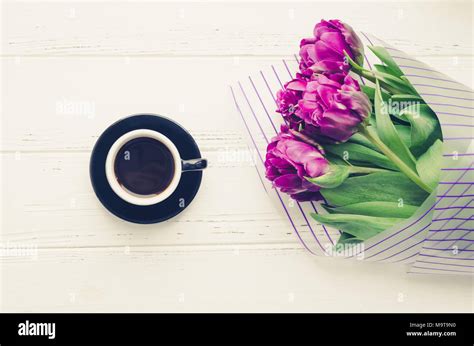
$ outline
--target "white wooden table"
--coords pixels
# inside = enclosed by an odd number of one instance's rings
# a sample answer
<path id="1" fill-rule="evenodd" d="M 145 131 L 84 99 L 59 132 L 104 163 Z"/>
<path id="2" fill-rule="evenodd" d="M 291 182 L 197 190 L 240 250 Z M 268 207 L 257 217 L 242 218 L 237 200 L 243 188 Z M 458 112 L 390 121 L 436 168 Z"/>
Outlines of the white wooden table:
<path id="1" fill-rule="evenodd" d="M 263 191 L 247 151 L 247 143 L 230 97 L 228 85 L 297 51 L 300 37 L 310 35 L 315 22 L 322 18 L 341 18 L 358 30 L 371 32 L 467 85 L 473 86 L 472 2 L 272 2 L 100 2 L 32 1 L 2 1 L 1 38 L 1 228 L 0 307 L 2 311 L 295 311 L 332 312 L 473 311 L 473 280 L 468 277 L 407 276 L 403 267 L 315 258 L 306 253 Z M 198 196 L 185 212 L 163 224 L 143 226 L 127 223 L 109 214 L 96 199 L 89 181 L 88 166 L 91 149 L 100 133 L 119 117 L 144 111 L 170 116 L 190 130 L 210 163 Z M 31 249 L 21 257 L 14 249 Z"/>

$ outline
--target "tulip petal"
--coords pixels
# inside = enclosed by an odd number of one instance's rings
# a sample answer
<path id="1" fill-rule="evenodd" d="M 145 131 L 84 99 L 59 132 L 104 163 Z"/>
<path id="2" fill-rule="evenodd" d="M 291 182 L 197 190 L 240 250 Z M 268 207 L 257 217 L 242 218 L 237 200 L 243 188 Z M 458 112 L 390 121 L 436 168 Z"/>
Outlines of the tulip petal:
<path id="1" fill-rule="evenodd" d="M 358 116 L 354 116 L 350 110 L 345 110 L 333 108 L 326 111 L 321 119 L 320 118 L 318 124 L 323 135 L 331 138 L 338 141 L 345 141 L 351 137 L 356 131 L 357 127 L 360 123 L 360 119 Z"/>
<path id="2" fill-rule="evenodd" d="M 350 109 L 356 113 L 362 120 L 369 116 L 371 112 L 371 104 L 366 94 L 362 92 L 341 92 L 336 99 L 336 101 L 344 105 L 348 109 Z"/>
<path id="3" fill-rule="evenodd" d="M 304 91 L 307 83 L 306 82 L 302 80 L 294 79 L 287 83 L 286 82 L 285 88 L 288 89 L 296 91 Z"/>
<path id="4" fill-rule="evenodd" d="M 327 44 L 327 46 L 339 54 L 344 55 L 344 51 L 346 51 L 353 59 L 353 55 L 351 50 L 349 46 L 346 42 L 344 37 L 341 33 L 337 32 L 326 32 L 321 35 L 320 39 Z"/>
<path id="5" fill-rule="evenodd" d="M 316 52 L 315 45 L 313 44 L 308 44 L 301 46 L 299 53 L 300 56 L 307 66 L 312 64 L 313 63 L 317 60 L 316 56 Z"/>
<path id="6" fill-rule="evenodd" d="M 305 46 L 303 45 L 314 44 L 316 40 L 316 38 L 315 37 L 310 37 L 312 38 L 303 38 L 300 43 L 300 47 Z"/>
<path id="7" fill-rule="evenodd" d="M 286 160 L 279 158 L 272 158 L 268 160 L 271 165 L 279 169 L 291 168 L 292 167 Z"/>
<path id="8" fill-rule="evenodd" d="M 321 36 L 322 35 L 327 32 L 332 32 L 337 31 L 337 28 L 331 23 L 332 21 L 321 20 L 321 22 L 317 24 L 316 25 L 314 29 L 313 33 L 316 39 L 319 40 Z"/>
<path id="9" fill-rule="evenodd" d="M 327 161 L 325 159 L 321 159 L 317 159 L 311 160 L 305 163 L 304 167 L 309 177 L 313 178 L 322 175 L 327 171 L 328 167 Z"/>
<path id="10" fill-rule="evenodd" d="M 301 178 L 297 176 L 299 175 L 293 174 L 288 174 L 280 176 L 273 181 L 275 186 L 282 189 L 296 189 L 301 188 Z"/>
<path id="11" fill-rule="evenodd" d="M 318 201 L 323 199 L 321 194 L 318 192 L 306 191 L 295 194 L 292 194 L 291 196 L 294 200 L 303 202 L 306 201 Z"/>
<path id="12" fill-rule="evenodd" d="M 308 191 L 315 192 L 320 190 L 320 186 L 314 184 L 306 179 L 303 179 L 302 182 L 302 188 Z"/>
<path id="13" fill-rule="evenodd" d="M 319 85 L 317 89 L 317 91 L 320 97 L 325 109 L 329 108 L 333 102 L 335 90 L 333 87 L 331 87 L 323 85 Z"/>
<path id="14" fill-rule="evenodd" d="M 314 63 L 311 67 L 311 69 L 316 72 L 331 72 L 342 71 L 343 69 L 343 62 L 341 61 L 327 60 L 321 60 Z"/>
<path id="15" fill-rule="evenodd" d="M 272 181 L 281 175 L 280 174 L 280 173 L 277 168 L 276 168 L 272 166 L 268 166 L 267 165 L 265 174 L 267 178 L 268 179 Z"/>
<path id="16" fill-rule="evenodd" d="M 320 41 L 318 41 L 314 44 L 315 48 L 316 61 L 325 60 L 342 61 L 344 57 L 343 53 L 341 52 L 336 51 L 329 46 L 326 42 Z"/>

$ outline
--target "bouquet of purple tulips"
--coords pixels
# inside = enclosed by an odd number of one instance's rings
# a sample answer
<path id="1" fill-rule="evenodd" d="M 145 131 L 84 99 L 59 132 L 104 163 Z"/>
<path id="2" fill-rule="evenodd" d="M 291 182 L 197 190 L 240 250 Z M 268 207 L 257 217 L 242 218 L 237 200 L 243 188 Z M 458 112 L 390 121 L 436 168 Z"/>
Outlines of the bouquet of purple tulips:
<path id="1" fill-rule="evenodd" d="M 281 192 L 289 194 L 296 201 L 320 201 L 327 213 L 310 215 L 320 223 L 339 229 L 341 233 L 338 244 L 351 244 L 365 241 L 413 215 L 418 208 L 438 186 L 443 146 L 441 128 L 436 115 L 415 90 L 396 63 L 383 47 L 371 46 L 371 50 L 381 61 L 371 70 L 364 68 L 364 53 L 361 41 L 352 28 L 339 20 L 323 21 L 315 25 L 313 37 L 301 40 L 299 71 L 277 94 L 278 110 L 284 120 L 279 133 L 268 146 L 265 163 L 267 177 Z"/>

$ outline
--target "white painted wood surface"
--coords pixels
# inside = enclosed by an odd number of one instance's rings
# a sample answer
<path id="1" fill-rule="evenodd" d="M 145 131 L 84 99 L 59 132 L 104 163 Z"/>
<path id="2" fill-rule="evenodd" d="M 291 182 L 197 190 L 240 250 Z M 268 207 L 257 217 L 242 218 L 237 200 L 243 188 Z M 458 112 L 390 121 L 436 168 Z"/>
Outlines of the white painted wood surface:
<path id="1" fill-rule="evenodd" d="M 0 307 L 2 311 L 335 311 L 473 311 L 473 279 L 405 275 L 403 267 L 315 258 L 306 253 L 261 188 L 240 123 L 230 98 L 228 85 L 297 51 L 299 38 L 310 34 L 314 23 L 321 18 L 341 18 L 357 29 L 375 34 L 465 84 L 473 86 L 472 2 L 425 2 L 161 2 L 82 2 L 2 1 L 1 13 L 1 170 L 1 218 L 0 249 L 30 246 L 38 248 L 31 257 L 2 253 L 0 264 Z M 102 131 L 119 117 L 142 112 L 151 112 L 171 116 L 191 131 L 211 165 L 205 173 L 200 193 L 190 207 L 179 216 L 162 224 L 143 226 L 126 223 L 110 215 L 95 198 L 88 178 L 88 161 L 93 144 Z"/>

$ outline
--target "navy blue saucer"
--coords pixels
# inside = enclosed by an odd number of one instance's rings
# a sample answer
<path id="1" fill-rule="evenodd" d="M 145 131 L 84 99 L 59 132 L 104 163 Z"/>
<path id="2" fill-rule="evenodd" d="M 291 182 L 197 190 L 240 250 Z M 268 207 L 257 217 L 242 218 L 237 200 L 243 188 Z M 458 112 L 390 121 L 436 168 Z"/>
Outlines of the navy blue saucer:
<path id="1" fill-rule="evenodd" d="M 115 194 L 106 179 L 105 164 L 108 151 L 116 140 L 127 132 L 139 129 L 150 129 L 161 133 L 170 139 L 175 145 L 183 160 L 201 158 L 199 148 L 190 134 L 176 122 L 161 116 L 150 114 L 138 114 L 119 120 L 106 129 L 98 139 L 93 149 L 90 161 L 90 176 L 93 188 L 99 200 L 110 212 L 118 217 L 130 222 L 142 224 L 158 223 L 177 215 L 189 205 L 197 193 L 201 184 L 202 176 L 202 171 L 192 171 L 182 173 L 180 182 L 172 195 L 163 201 L 154 205 L 146 206 L 139 206 L 128 203 Z"/>

